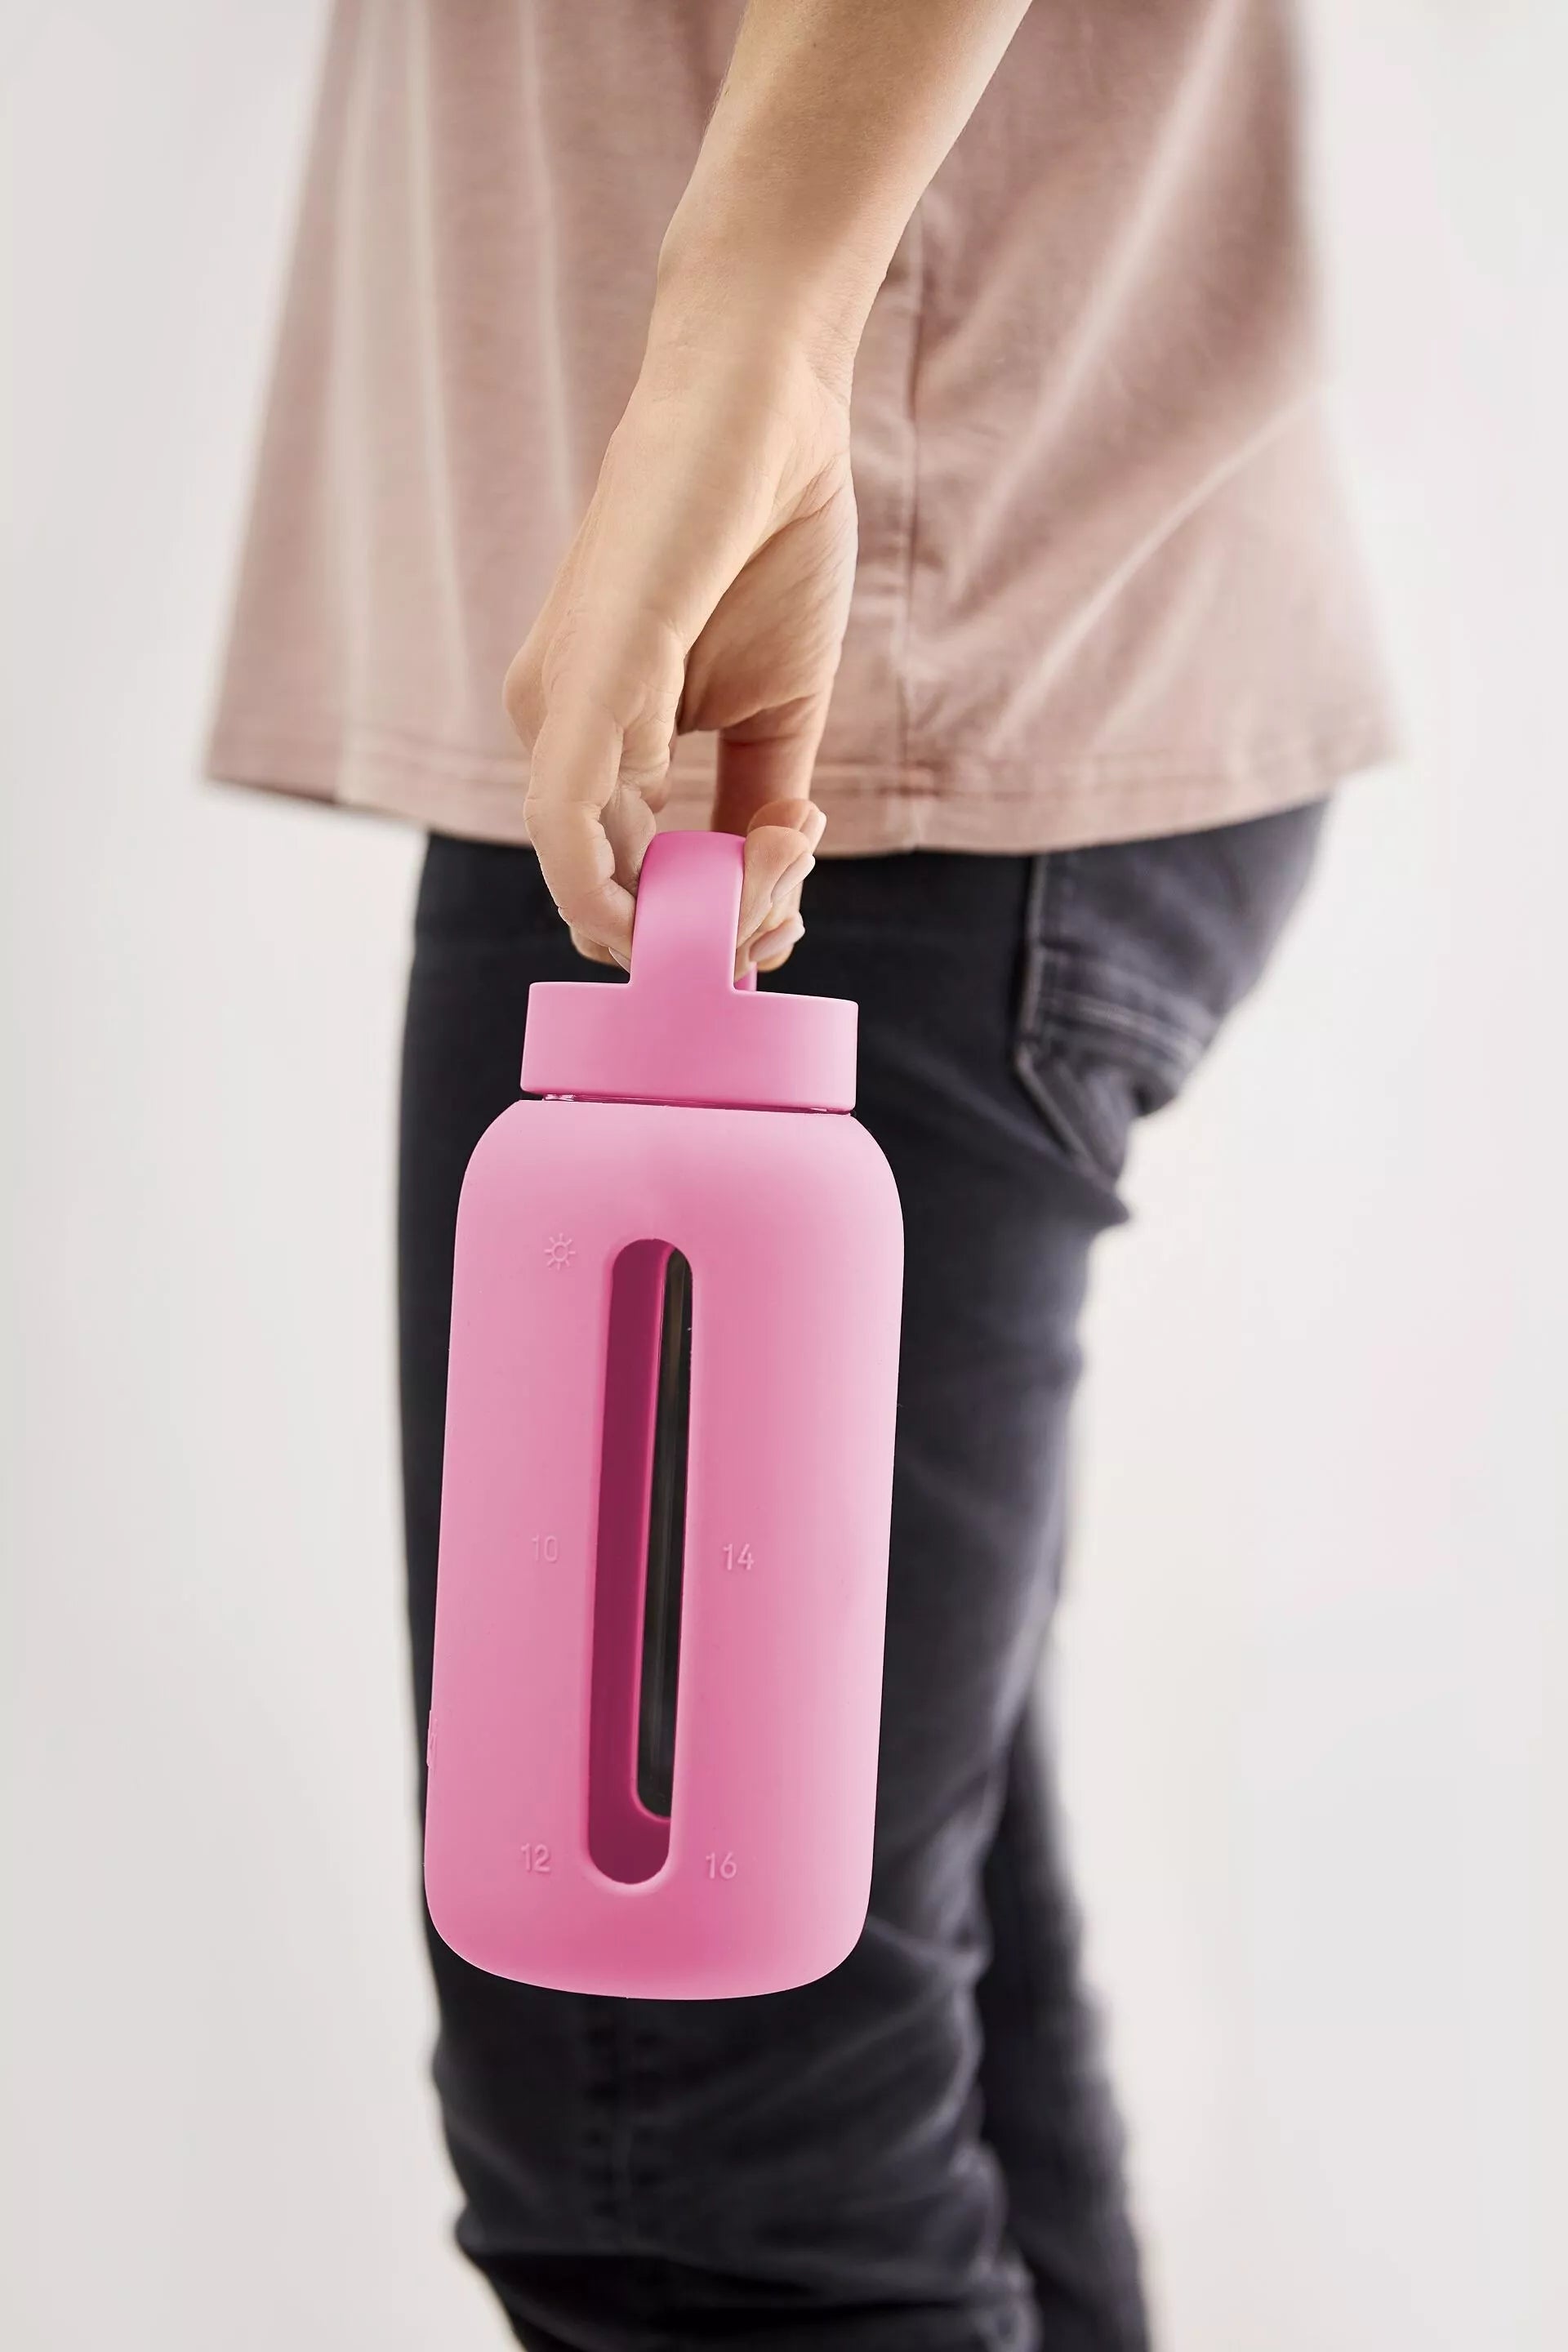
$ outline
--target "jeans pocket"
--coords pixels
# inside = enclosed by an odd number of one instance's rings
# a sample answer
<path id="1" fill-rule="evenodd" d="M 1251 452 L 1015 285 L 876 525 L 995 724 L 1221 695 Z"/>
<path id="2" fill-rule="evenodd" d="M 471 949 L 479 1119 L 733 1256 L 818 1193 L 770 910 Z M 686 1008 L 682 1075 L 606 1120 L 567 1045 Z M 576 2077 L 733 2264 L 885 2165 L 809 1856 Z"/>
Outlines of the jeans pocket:
<path id="1" fill-rule="evenodd" d="M 1024 998 L 1014 1045 L 1014 1071 L 1058 1150 L 1079 1171 L 1110 1190 L 1121 1180 L 1134 1123 L 1171 1101 L 1203 1053 L 1206 1038 L 1197 1024 L 1184 1025 L 1136 999 L 1115 965 L 1047 932 L 1032 929 L 1026 943 Z M 1047 917 L 1058 857 L 1040 859 L 1032 899 Z"/>
<path id="2" fill-rule="evenodd" d="M 1059 1150 L 1081 1173 L 1111 1189 L 1121 1178 L 1134 1123 L 1172 1101 L 1204 1055 L 1226 1016 L 1255 982 L 1306 880 L 1323 813 L 1320 803 L 1204 832 L 1041 855 L 1033 863 L 1025 922 L 1022 987 L 1014 1041 L 1014 1071 Z"/>

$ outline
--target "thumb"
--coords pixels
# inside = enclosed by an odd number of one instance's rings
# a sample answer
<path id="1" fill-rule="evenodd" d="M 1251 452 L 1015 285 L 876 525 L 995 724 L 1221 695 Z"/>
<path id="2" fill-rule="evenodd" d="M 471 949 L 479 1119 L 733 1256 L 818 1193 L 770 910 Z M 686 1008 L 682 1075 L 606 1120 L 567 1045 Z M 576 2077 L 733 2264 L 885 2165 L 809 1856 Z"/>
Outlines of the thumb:
<path id="1" fill-rule="evenodd" d="M 553 646 L 542 666 L 525 813 L 530 836 L 557 908 L 584 944 L 605 949 L 619 961 L 629 958 L 634 887 L 668 789 L 668 763 L 684 668 L 679 646 L 650 615 L 618 628 L 584 613 L 576 617 L 569 647 L 558 657 Z"/>

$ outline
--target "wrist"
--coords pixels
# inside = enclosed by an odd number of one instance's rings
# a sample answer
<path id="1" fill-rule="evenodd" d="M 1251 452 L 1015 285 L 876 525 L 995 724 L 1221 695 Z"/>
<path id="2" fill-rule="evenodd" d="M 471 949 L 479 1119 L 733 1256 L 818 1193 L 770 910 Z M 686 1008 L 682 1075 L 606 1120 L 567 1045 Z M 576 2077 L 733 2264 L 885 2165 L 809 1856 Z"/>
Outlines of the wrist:
<path id="1" fill-rule="evenodd" d="M 786 373 L 804 368 L 828 393 L 847 404 L 858 342 L 883 270 L 842 249 L 816 251 L 758 219 L 716 221 L 689 213 L 685 203 L 673 218 L 661 248 L 648 338 L 649 359 L 687 352 L 747 353 L 755 365 Z"/>

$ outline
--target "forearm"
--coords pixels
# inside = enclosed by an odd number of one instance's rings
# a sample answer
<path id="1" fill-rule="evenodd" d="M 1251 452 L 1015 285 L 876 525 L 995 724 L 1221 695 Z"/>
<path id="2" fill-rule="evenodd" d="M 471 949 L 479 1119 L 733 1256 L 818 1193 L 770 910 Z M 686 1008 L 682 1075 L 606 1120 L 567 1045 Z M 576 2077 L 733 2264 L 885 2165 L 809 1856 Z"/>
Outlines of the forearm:
<path id="1" fill-rule="evenodd" d="M 913 207 L 976 103 L 1024 13 L 1028 0 L 750 0 L 726 79 L 690 181 L 664 240 L 652 340 L 700 338 L 710 325 L 761 321 L 802 341 L 826 373 L 845 383 L 870 304 Z"/>
<path id="2" fill-rule="evenodd" d="M 672 740 L 679 727 L 713 731 L 719 739 L 713 824 L 747 836 L 736 970 L 776 967 L 802 929 L 796 903 L 825 821 L 808 794 L 850 603 L 856 544 L 847 397 L 858 337 L 900 235 L 1005 51 L 1027 0 L 752 0 L 690 181 L 665 238 L 644 367 L 605 457 L 593 502 L 507 682 L 507 705 L 531 756 L 527 824 L 555 899 L 584 951 L 627 961 L 636 876 L 667 789 Z"/>

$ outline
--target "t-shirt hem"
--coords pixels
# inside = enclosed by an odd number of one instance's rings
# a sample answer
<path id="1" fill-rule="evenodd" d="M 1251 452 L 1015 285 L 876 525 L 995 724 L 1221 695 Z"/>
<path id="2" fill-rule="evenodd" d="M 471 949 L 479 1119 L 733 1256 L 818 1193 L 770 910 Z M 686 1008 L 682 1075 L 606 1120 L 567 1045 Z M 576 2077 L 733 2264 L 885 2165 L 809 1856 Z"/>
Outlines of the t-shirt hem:
<path id="1" fill-rule="evenodd" d="M 1397 744 L 1384 715 L 1369 711 L 1315 733 L 1197 756 L 1095 754 L 1022 764 L 957 759 L 931 763 L 818 761 L 814 782 L 830 817 L 821 855 L 873 855 L 921 848 L 1017 855 L 1205 829 L 1321 799 L 1352 776 L 1396 757 Z M 226 724 L 212 738 L 205 766 L 209 780 L 410 822 L 426 830 L 499 843 L 526 844 L 522 762 L 369 730 L 311 740 Z M 677 757 L 662 825 L 705 825 L 712 790 L 711 768 Z"/>

